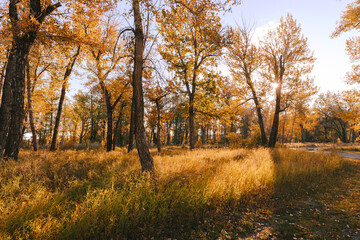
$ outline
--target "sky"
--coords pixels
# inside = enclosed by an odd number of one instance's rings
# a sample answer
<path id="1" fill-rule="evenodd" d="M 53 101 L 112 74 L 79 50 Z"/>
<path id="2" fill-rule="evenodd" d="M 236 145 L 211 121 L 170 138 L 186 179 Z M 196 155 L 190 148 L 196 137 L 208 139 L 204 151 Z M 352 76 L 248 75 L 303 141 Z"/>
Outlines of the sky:
<path id="1" fill-rule="evenodd" d="M 354 32 L 346 33 L 335 39 L 331 39 L 330 36 L 335 29 L 337 21 L 339 21 L 343 11 L 348 3 L 353 2 L 348 0 L 242 0 L 242 4 L 233 8 L 233 11 L 225 16 L 223 20 L 226 24 L 233 26 L 237 24 L 241 25 L 243 20 L 247 23 L 254 25 L 255 31 L 261 32 L 269 26 L 273 26 L 280 22 L 280 18 L 287 15 L 287 13 L 291 13 L 297 22 L 301 24 L 303 34 L 307 37 L 310 49 L 314 51 L 314 55 L 316 60 L 312 74 L 315 80 L 315 84 L 320 87 L 320 92 L 343 90 L 349 88 L 345 86 L 344 78 L 347 72 L 351 70 L 351 63 L 345 51 L 346 43 L 346 39 L 357 34 Z"/>

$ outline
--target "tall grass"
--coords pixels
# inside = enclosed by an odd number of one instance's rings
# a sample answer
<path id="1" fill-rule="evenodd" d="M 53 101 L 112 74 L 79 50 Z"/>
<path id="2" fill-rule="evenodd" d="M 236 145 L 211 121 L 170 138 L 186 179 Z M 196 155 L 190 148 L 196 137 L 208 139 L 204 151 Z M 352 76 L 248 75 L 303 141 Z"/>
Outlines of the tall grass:
<path id="1" fill-rule="evenodd" d="M 276 189 L 286 192 L 306 185 L 314 181 L 324 181 L 343 167 L 340 157 L 287 150 L 277 150 L 271 151 L 267 149 L 247 150 L 232 150 L 228 149 L 184 151 L 169 151 L 154 157 L 157 172 L 155 179 L 141 173 L 139 162 L 135 153 L 129 154 L 120 151 L 111 153 L 96 151 L 65 151 L 53 153 L 42 151 L 35 153 L 28 151 L 22 152 L 19 162 L 6 161 L 0 162 L 0 239 L 139 239 L 155 237 L 184 239 L 197 238 L 199 223 L 206 217 L 214 214 L 226 204 L 241 204 L 246 205 L 248 201 L 256 201 L 257 196 L 276 194 Z"/>

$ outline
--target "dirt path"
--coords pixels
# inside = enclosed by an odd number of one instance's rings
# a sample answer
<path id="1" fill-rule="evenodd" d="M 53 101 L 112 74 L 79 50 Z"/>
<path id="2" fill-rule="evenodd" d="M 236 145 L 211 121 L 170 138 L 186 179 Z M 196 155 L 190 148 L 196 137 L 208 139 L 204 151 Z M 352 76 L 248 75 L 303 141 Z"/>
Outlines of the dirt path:
<path id="1" fill-rule="evenodd" d="M 360 154 L 354 153 L 343 152 L 339 152 L 338 154 L 343 157 L 348 158 L 359 160 L 360 160 Z"/>
<path id="2" fill-rule="evenodd" d="M 356 153 L 342 152 L 337 152 L 337 154 L 345 158 L 348 158 L 354 160 L 360 161 L 360 153 Z M 291 149 L 298 150 L 305 150 L 310 152 L 319 153 L 325 153 L 329 154 L 332 152 L 328 151 L 325 151 L 320 148 L 293 148 Z"/>

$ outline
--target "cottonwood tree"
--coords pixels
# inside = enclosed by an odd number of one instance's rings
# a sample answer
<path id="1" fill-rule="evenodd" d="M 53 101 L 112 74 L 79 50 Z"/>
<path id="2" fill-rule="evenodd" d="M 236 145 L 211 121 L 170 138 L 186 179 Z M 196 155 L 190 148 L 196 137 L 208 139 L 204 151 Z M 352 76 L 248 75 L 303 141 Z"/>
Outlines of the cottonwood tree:
<path id="1" fill-rule="evenodd" d="M 244 26 L 232 29 L 232 38 L 231 45 L 227 46 L 228 54 L 227 62 L 233 77 L 243 89 L 243 102 L 251 99 L 253 100 L 256 110 L 261 136 L 261 144 L 264 146 L 268 144 L 264 123 L 262 109 L 265 94 L 268 89 L 268 84 L 256 75 L 256 72 L 260 67 L 262 63 L 262 56 L 261 49 L 252 42 L 252 35 L 251 28 Z"/>
<path id="2" fill-rule="evenodd" d="M 79 144 L 83 143 L 84 139 L 84 138 L 88 132 L 89 127 L 90 107 L 90 95 L 85 93 L 80 90 L 74 95 L 73 110 L 75 115 L 74 116 L 78 118 L 81 122 L 81 128 L 79 136 Z"/>
<path id="3" fill-rule="evenodd" d="M 265 38 L 261 43 L 264 64 L 262 74 L 264 78 L 271 82 L 275 89 L 275 102 L 274 115 L 269 140 L 269 147 L 275 147 L 277 139 L 279 124 L 279 119 L 280 113 L 286 110 L 289 106 L 285 100 L 282 91 L 286 87 L 296 82 L 295 87 L 302 83 L 303 79 L 308 79 L 307 76 L 311 73 L 315 59 L 308 46 L 307 38 L 301 33 L 301 27 L 292 16 L 293 15 L 288 14 L 285 19 L 283 16 L 280 21 L 280 25 L 274 30 L 270 30 Z"/>
<path id="4" fill-rule="evenodd" d="M 207 68 L 215 63 L 216 59 L 222 54 L 222 50 L 226 43 L 226 33 L 223 28 L 220 19 L 219 14 L 226 6 L 227 1 L 222 1 L 204 0 L 206 1 L 191 0 L 187 1 L 183 0 L 165 0 L 166 8 L 158 15 L 159 30 L 163 40 L 159 46 L 159 51 L 164 59 L 169 65 L 169 70 L 175 71 L 177 76 L 182 82 L 188 98 L 189 132 L 190 149 L 195 149 L 195 116 L 196 110 L 194 106 L 197 89 L 198 84 Z"/>
<path id="5" fill-rule="evenodd" d="M 54 64 L 54 59 L 53 55 L 50 50 L 51 47 L 40 43 L 37 43 L 35 48 L 31 52 L 29 56 L 29 60 L 26 67 L 26 89 L 27 94 L 26 111 L 28 115 L 29 122 L 29 126 L 32 134 L 32 146 L 34 151 L 37 151 L 38 147 L 37 140 L 37 134 L 36 127 L 37 123 L 35 122 L 39 113 L 36 111 L 34 111 L 34 105 L 37 106 L 42 105 L 41 100 L 38 96 L 39 96 L 37 89 L 39 85 L 43 85 L 46 80 L 44 76 L 45 76 Z"/>
<path id="6" fill-rule="evenodd" d="M 113 21 L 112 17 L 107 17 L 102 21 L 100 21 L 100 25 L 91 26 L 86 28 L 87 34 L 91 35 L 98 34 L 98 38 L 96 48 L 90 46 L 87 50 L 89 54 L 86 68 L 91 74 L 91 81 L 99 85 L 102 92 L 106 108 L 107 118 L 107 128 L 106 147 L 107 151 L 111 151 L 113 148 L 113 127 L 114 111 L 124 96 L 128 89 L 130 82 L 128 71 L 129 65 L 124 59 L 129 55 L 121 36 L 123 32 L 116 21 Z"/>
<path id="7" fill-rule="evenodd" d="M 132 100 L 133 102 L 134 120 L 136 145 L 142 168 L 143 171 L 146 172 L 154 173 L 154 163 L 147 144 L 144 123 L 144 101 L 142 81 L 143 75 L 144 53 L 145 43 L 145 35 L 143 26 L 140 0 L 132 0 L 132 9 L 134 24 L 134 66 L 132 80 L 133 92 L 133 96 Z"/>
<path id="8" fill-rule="evenodd" d="M 65 99 L 66 91 L 68 87 L 69 83 L 69 79 L 80 53 L 81 47 L 80 45 L 73 47 L 66 47 L 71 49 L 67 49 L 63 52 L 67 52 L 66 56 L 67 55 L 71 55 L 69 56 L 64 57 L 67 58 L 65 61 L 68 59 L 68 62 L 65 67 L 65 71 L 63 76 L 61 90 L 57 111 L 52 139 L 50 147 L 50 151 L 54 151 L 56 150 L 56 146 L 59 127 L 61 118 L 62 110 Z M 63 61 L 58 61 L 61 59 L 57 58 L 58 62 L 65 62 Z"/>
<path id="9" fill-rule="evenodd" d="M 147 83 L 146 90 L 146 96 L 149 101 L 155 105 L 156 124 L 156 144 L 158 152 L 161 152 L 161 136 L 162 114 L 164 106 L 172 91 L 172 86 L 170 85 L 166 85 L 166 83 L 161 84 L 159 80 L 155 83 L 154 84 L 154 79 L 152 76 Z"/>

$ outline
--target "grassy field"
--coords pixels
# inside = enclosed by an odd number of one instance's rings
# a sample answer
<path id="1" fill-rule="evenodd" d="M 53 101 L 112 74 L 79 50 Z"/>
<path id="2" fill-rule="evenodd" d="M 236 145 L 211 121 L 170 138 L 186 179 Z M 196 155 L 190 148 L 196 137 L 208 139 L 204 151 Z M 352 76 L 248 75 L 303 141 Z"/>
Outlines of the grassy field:
<path id="1" fill-rule="evenodd" d="M 19 162 L 8 161 L 0 163 L 0 239 L 302 239 L 350 239 L 360 235 L 360 169 L 358 164 L 344 161 L 336 155 L 314 154 L 303 151 L 258 149 L 253 150 L 209 149 L 201 149 L 190 152 L 185 149 L 175 148 L 167 148 L 160 154 L 153 152 L 157 174 L 154 178 L 141 174 L 139 162 L 136 153 L 126 154 L 121 150 L 111 153 L 96 151 L 60 151 L 55 153 L 22 151 Z"/>

